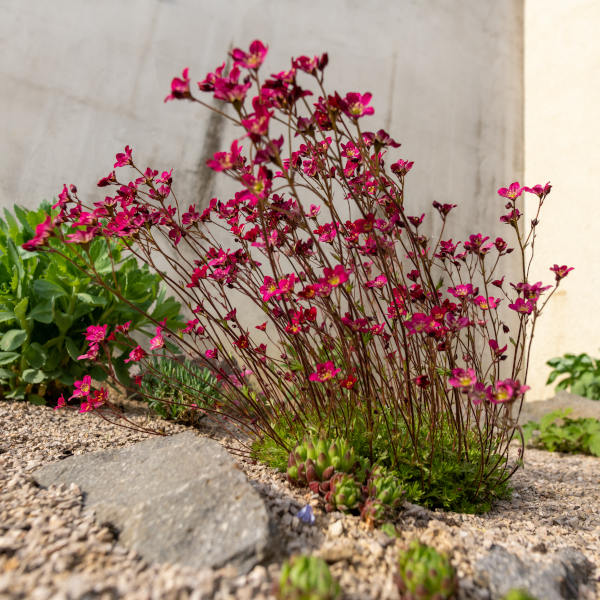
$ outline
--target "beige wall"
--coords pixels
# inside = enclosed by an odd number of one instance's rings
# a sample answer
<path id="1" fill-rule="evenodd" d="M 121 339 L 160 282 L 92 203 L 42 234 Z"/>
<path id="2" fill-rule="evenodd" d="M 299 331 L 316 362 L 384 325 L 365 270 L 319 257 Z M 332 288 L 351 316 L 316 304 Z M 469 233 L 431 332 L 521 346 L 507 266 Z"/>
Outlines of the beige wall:
<path id="1" fill-rule="evenodd" d="M 553 190 L 544 206 L 536 250 L 534 279 L 550 283 L 554 279 L 548 269 L 554 263 L 567 264 L 576 268 L 562 284 L 539 323 L 535 338 L 530 373 L 530 399 L 550 397 L 554 388 L 544 385 L 550 369 L 544 364 L 547 359 L 569 352 L 587 352 L 594 356 L 600 356 L 600 312 L 598 306 L 600 283 L 600 123 L 600 2 L 596 0 L 525 0 L 525 169 L 527 186 L 552 180 Z"/>

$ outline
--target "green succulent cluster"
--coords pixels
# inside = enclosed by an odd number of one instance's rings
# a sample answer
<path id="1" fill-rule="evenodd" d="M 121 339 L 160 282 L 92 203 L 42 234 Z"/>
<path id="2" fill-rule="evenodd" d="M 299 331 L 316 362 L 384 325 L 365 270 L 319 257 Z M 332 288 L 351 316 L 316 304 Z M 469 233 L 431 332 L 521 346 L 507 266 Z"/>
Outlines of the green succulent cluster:
<path id="1" fill-rule="evenodd" d="M 202 409 L 213 405 L 220 396 L 218 381 L 209 369 L 199 367 L 192 361 L 183 359 L 177 360 L 166 357 L 155 357 L 141 383 L 141 389 L 142 395 L 152 409 L 163 418 L 192 424 L 196 424 L 205 414 Z"/>
<path id="2" fill-rule="evenodd" d="M 339 472 L 333 475 L 330 482 L 329 489 L 325 497 L 326 507 L 326 511 L 340 510 L 345 512 L 357 509 L 362 502 L 362 486 L 353 475 Z"/>
<path id="3" fill-rule="evenodd" d="M 287 471 L 288 480 L 297 485 L 308 485 L 312 491 L 316 493 L 321 492 L 325 493 L 329 491 L 331 479 L 335 473 L 357 473 L 363 477 L 366 470 L 366 464 L 364 460 L 360 460 L 346 440 L 338 438 L 332 441 L 315 437 L 307 437 L 289 455 Z"/>
<path id="4" fill-rule="evenodd" d="M 373 525 L 380 523 L 387 517 L 392 515 L 394 510 L 398 508 L 401 503 L 405 493 L 404 488 L 398 478 L 394 475 L 388 472 L 382 466 L 376 466 L 372 470 L 366 486 L 366 492 L 367 498 L 361 509 L 361 516 L 364 520 Z"/>
<path id="5" fill-rule="evenodd" d="M 440 553 L 434 548 L 414 540 L 407 551 L 400 554 L 398 561 L 398 574 L 396 580 L 402 600 L 451 600 L 456 598 L 458 587 L 457 575 L 447 556 Z"/>
<path id="6" fill-rule="evenodd" d="M 278 594 L 279 600 L 337 600 L 341 594 L 340 586 L 332 576 L 327 564 L 323 559 L 313 556 L 298 556 L 283 564 L 280 578 Z"/>

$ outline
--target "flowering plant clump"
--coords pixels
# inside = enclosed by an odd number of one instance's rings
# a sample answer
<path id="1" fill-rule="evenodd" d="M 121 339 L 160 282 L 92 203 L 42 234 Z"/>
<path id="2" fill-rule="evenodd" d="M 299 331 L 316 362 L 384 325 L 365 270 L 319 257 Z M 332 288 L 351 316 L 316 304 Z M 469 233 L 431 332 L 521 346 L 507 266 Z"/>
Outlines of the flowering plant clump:
<path id="1" fill-rule="evenodd" d="M 181 331 L 158 324 L 155 342 L 132 348 L 129 358 L 143 374 L 155 352 L 167 352 L 161 341 L 165 335 L 183 352 L 211 370 L 228 391 L 213 409 L 256 437 L 289 453 L 309 430 L 351 441 L 360 455 L 403 472 L 415 495 L 425 498 L 436 476 L 441 481 L 449 459 L 464 480 L 459 487 L 473 499 L 492 497 L 518 466 L 508 463 L 508 446 L 518 430 L 517 419 L 525 390 L 531 335 L 542 309 L 569 269 L 555 266 L 553 289 L 529 281 L 530 256 L 539 216 L 525 233 L 517 204 L 525 193 L 537 199 L 538 215 L 551 185 L 528 188 L 515 183 L 499 190 L 507 211 L 500 219 L 516 239 L 513 247 L 503 238 L 474 233 L 461 242 L 445 238 L 445 225 L 455 204 L 432 203 L 441 223 L 437 240 L 423 235 L 424 214 L 413 214 L 405 196 L 405 181 L 414 163 L 393 155 L 400 145 L 384 129 L 368 130 L 363 122 L 373 111 L 371 93 L 328 93 L 323 82 L 328 55 L 295 57 L 286 69 L 266 77 L 259 74 L 267 52 L 265 44 L 255 40 L 248 51 L 233 49 L 230 67 L 223 63 L 193 87 L 187 68 L 174 80 L 165 101 L 184 100 L 215 110 L 238 126 L 241 136 L 207 162 L 210 168 L 234 180 L 239 190 L 229 199 L 211 199 L 207 206 L 189 205 L 175 195 L 172 172 L 139 166 L 130 147 L 118 154 L 112 170 L 97 183 L 109 195 L 87 204 L 66 187 L 60 196 L 55 217 L 40 225 L 28 248 L 42 249 L 52 236 L 63 236 L 58 224 L 72 224 L 67 241 L 85 248 L 95 237 L 121 238 L 133 256 L 156 269 L 193 316 Z M 522 264 L 514 282 L 505 284 L 503 261 L 516 248 Z M 214 235 L 221 228 L 231 239 L 222 247 Z M 108 344 L 96 356 L 99 361 L 111 360 Z M 217 108 L 201 100 L 197 93 L 212 95 Z M 170 268 L 159 269 L 155 258 L 160 255 Z M 89 405 L 93 392 L 78 396 Z M 261 318 L 252 320 L 252 304 Z"/>

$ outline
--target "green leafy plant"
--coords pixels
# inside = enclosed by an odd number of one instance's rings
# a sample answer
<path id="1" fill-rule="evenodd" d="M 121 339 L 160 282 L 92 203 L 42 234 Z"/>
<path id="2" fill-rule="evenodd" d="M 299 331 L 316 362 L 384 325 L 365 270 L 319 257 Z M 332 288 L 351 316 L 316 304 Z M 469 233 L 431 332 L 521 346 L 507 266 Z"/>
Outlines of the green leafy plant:
<path id="1" fill-rule="evenodd" d="M 37 210 L 25 210 L 15 205 L 14 215 L 5 210 L 4 220 L 0 219 L 0 394 L 6 398 L 25 399 L 38 403 L 54 402 L 63 391 L 67 391 L 86 372 L 99 382 L 107 378 L 106 370 L 97 365 L 90 369 L 90 362 L 76 359 L 86 352 L 87 344 L 85 337 L 87 328 L 99 322 L 107 324 L 109 329 L 120 323 L 131 321 L 130 331 L 151 335 L 153 323 L 166 319 L 173 325 L 179 322 L 180 305 L 174 298 L 167 297 L 159 276 L 150 272 L 146 265 L 140 267 L 134 257 L 124 258 L 119 242 L 96 239 L 83 248 L 53 239 L 45 252 L 28 252 L 20 246 L 35 235 L 35 228 L 50 212 L 49 204 L 44 204 Z M 82 253 L 86 255 L 97 276 L 118 287 L 122 298 L 110 294 L 77 267 Z M 112 361 L 113 373 L 122 384 L 129 381 L 128 365 L 124 363 L 126 346 L 120 345 Z"/>
<path id="2" fill-rule="evenodd" d="M 321 558 L 313 556 L 298 556 L 283 564 L 280 578 L 278 594 L 279 600 L 337 600 L 341 595 L 341 590 L 339 584 L 332 576 L 326 562 Z"/>
<path id="3" fill-rule="evenodd" d="M 582 353 L 578 355 L 567 353 L 560 357 L 556 357 L 548 360 L 546 364 L 553 368 L 546 382 L 549 385 L 556 381 L 559 376 L 567 375 L 556 384 L 556 391 L 567 390 L 574 394 L 586 397 L 595 400 L 600 400 L 600 360 L 590 357 L 587 353 Z"/>
<path id="4" fill-rule="evenodd" d="M 447 556 L 440 553 L 434 548 L 414 540 L 406 551 L 400 554 L 398 560 L 398 572 L 396 580 L 400 594 L 402 600 L 448 600 L 456 598 L 458 587 L 457 575 Z"/>
<path id="5" fill-rule="evenodd" d="M 221 395 L 216 377 L 210 370 L 200 367 L 193 362 L 182 357 L 177 360 L 166 357 L 154 357 L 141 382 L 142 398 L 146 399 L 151 409 L 164 418 L 190 424 L 196 424 L 206 415 L 201 409 L 212 407 Z"/>
<path id="6" fill-rule="evenodd" d="M 572 409 L 556 410 L 544 416 L 537 422 L 531 421 L 522 426 L 526 442 L 530 442 L 533 446 L 547 450 L 569 453 L 580 453 L 600 456 L 600 420 L 593 418 L 582 418 L 572 419 L 568 417 Z"/>
<path id="7" fill-rule="evenodd" d="M 506 595 L 501 600 L 538 600 L 524 589 L 515 588 L 508 591 Z"/>

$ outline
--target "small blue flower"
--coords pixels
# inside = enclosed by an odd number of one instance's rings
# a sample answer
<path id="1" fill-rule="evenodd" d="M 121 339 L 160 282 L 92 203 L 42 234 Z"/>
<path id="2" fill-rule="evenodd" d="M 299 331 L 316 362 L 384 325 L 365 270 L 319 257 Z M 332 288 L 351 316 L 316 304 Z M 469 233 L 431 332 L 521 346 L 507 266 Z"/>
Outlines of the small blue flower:
<path id="1" fill-rule="evenodd" d="M 307 504 L 307 505 L 300 509 L 296 516 L 303 522 L 312 525 L 315 523 L 315 516 L 313 510 L 311 506 Z"/>

